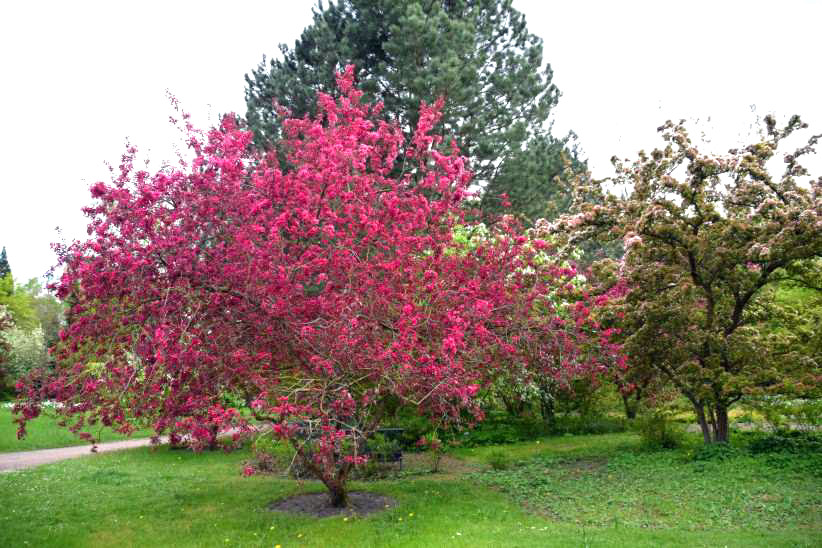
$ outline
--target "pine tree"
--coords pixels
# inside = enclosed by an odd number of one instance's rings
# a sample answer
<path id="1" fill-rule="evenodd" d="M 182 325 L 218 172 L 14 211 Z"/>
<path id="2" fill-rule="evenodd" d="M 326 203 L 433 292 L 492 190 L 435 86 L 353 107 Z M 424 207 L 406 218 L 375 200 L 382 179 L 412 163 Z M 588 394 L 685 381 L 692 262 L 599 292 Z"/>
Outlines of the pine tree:
<path id="1" fill-rule="evenodd" d="M 0 278 L 4 278 L 6 276 L 11 274 L 11 269 L 8 261 L 6 248 L 4 246 L 0 255 Z"/>
<path id="2" fill-rule="evenodd" d="M 334 72 L 350 62 L 357 67 L 360 87 L 373 99 L 383 100 L 385 116 L 398 120 L 408 135 L 414 129 L 420 101 L 431 102 L 442 96 L 446 99 L 442 130 L 455 137 L 475 176 L 475 182 L 484 188 L 480 207 L 487 212 L 500 212 L 504 193 L 509 196 L 513 209 L 528 221 L 564 212 L 570 202 L 565 192 L 559 190 L 555 181 L 569 162 L 572 167 L 585 168 L 569 145 L 570 137 L 556 139 L 547 128 L 548 116 L 560 97 L 549 63 L 543 66 L 542 40 L 528 32 L 524 16 L 513 8 L 511 0 L 344 0 L 324 6 L 321 1 L 314 11 L 314 20 L 292 47 L 280 45 L 282 57 L 264 61 L 246 77 L 247 122 L 255 134 L 256 145 L 270 146 L 281 136 L 276 103 L 289 109 L 294 117 L 314 113 L 313 100 L 316 92 L 334 90 Z"/>

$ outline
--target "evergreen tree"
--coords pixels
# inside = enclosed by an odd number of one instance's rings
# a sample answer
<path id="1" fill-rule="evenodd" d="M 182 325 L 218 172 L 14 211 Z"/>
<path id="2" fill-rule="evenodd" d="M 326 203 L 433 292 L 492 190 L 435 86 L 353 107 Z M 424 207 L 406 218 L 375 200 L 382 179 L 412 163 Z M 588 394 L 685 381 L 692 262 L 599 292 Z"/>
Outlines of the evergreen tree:
<path id="1" fill-rule="evenodd" d="M 314 113 L 315 92 L 334 90 L 334 73 L 349 62 L 357 66 L 359 86 L 368 93 L 366 98 L 383 100 L 385 116 L 397 120 L 409 135 L 415 126 L 420 101 L 431 102 L 442 96 L 446 100 L 442 125 L 445 132 L 455 137 L 475 176 L 475 182 L 485 188 L 480 205 L 485 212 L 501 212 L 502 194 L 508 194 L 514 211 L 529 220 L 564 212 L 569 204 L 567 193 L 558 189 L 555 178 L 563 173 L 565 164 L 585 168 L 569 148 L 569 138 L 553 138 L 546 123 L 559 95 L 550 65 L 543 65 L 542 40 L 528 32 L 524 16 L 513 8 L 510 0 L 342 0 L 325 6 L 320 2 L 314 12 L 314 20 L 292 47 L 280 45 L 282 57 L 263 62 L 246 77 L 247 120 L 259 146 L 270 146 L 281 136 L 276 103 L 289 109 L 294 117 Z"/>
<path id="2" fill-rule="evenodd" d="M 11 274 L 11 271 L 7 256 L 6 248 L 4 246 L 0 254 L 0 278 L 3 278 Z"/>

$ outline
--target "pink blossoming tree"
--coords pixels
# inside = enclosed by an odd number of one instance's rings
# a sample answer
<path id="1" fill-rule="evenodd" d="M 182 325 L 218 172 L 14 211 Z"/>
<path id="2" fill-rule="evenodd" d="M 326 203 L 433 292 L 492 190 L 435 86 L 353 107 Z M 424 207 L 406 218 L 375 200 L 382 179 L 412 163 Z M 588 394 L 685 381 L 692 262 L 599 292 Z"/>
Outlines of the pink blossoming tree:
<path id="1" fill-rule="evenodd" d="M 339 98 L 319 93 L 317 117 L 284 120 L 286 159 L 253 151 L 250 134 L 227 118 L 203 140 L 192 130 L 189 143 L 197 155 L 190 165 L 153 174 L 133 169 L 134 150 L 126 154 L 115 181 L 93 185 L 88 240 L 64 248 L 58 294 L 73 301 L 70 326 L 61 334 L 56 375 L 20 386 L 21 435 L 45 398 L 56 398 L 69 427 L 82 435 L 85 427 L 100 423 L 128 432 L 139 422 L 151 424 L 158 434 L 188 435 L 194 444 L 205 445 L 231 426 L 236 437 L 249 429 L 245 416 L 220 404 L 225 394 L 237 396 L 281 438 L 290 442 L 303 465 L 325 484 L 336 507 L 347 504 L 346 481 L 353 467 L 365 461 L 364 442 L 379 426 L 391 401 L 410 403 L 442 425 L 482 416 L 474 396 L 499 369 L 516 360 L 551 375 L 562 369 L 591 370 L 610 364 L 609 352 L 599 352 L 602 338 L 583 301 L 558 317 L 554 302 L 571 288 L 574 272 L 536 257 L 543 246 L 517 234 L 514 224 L 502 223 L 482 245 L 465 246 L 453 240 L 455 227 L 466 223 L 461 205 L 471 179 L 455 146 L 447 148 L 433 132 L 443 104 L 421 105 L 418 128 L 408 144 L 398 126 L 380 119 L 380 105 L 363 104 L 350 67 L 339 76 Z"/>

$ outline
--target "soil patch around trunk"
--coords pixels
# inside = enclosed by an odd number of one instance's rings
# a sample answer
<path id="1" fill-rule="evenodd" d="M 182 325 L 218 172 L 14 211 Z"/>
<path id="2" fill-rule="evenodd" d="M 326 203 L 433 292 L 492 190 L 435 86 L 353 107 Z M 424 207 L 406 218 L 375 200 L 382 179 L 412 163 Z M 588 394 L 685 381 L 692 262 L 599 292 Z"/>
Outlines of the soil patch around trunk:
<path id="1" fill-rule="evenodd" d="M 328 494 L 324 492 L 295 495 L 273 502 L 268 506 L 269 510 L 308 515 L 316 517 L 327 517 L 341 515 L 353 515 L 362 516 L 378 512 L 395 507 L 398 503 L 395 499 L 384 495 L 368 492 L 357 491 L 348 493 L 349 507 L 341 508 L 331 506 Z"/>

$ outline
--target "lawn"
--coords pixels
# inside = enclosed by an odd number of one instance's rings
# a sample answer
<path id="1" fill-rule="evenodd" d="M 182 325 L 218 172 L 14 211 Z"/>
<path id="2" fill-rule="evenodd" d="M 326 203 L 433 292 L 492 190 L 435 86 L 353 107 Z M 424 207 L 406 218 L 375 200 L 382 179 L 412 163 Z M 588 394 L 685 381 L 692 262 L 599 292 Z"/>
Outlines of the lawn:
<path id="1" fill-rule="evenodd" d="M 632 433 L 550 438 L 510 446 L 461 449 L 446 463 L 445 473 L 353 484 L 356 489 L 366 489 L 395 497 L 399 506 L 365 518 L 310 518 L 269 511 L 265 507 L 272 501 L 297 492 L 322 490 L 320 484 L 259 475 L 244 478 L 239 469 L 249 452 L 192 454 L 188 452 L 146 448 L 82 458 L 0 476 L 4 504 L 0 514 L 0 546 L 118 546 L 122 545 L 197 546 L 656 546 L 819 546 L 822 542 L 822 482 L 817 459 L 804 457 L 739 456 L 727 461 L 694 462 L 688 450 L 650 453 L 638 450 L 639 441 Z M 514 467 L 493 472 L 484 464 L 493 451 L 508 451 Z"/>
<path id="2" fill-rule="evenodd" d="M 28 435 L 22 440 L 17 439 L 17 425 L 11 421 L 13 417 L 10 409 L 0 405 L 0 453 L 62 447 L 88 444 L 64 428 L 59 427 L 53 417 L 47 415 L 39 417 L 27 425 Z M 105 428 L 90 430 L 103 441 L 116 441 L 130 438 Z M 151 436 L 151 431 L 147 430 L 134 432 L 131 438 L 147 437 Z"/>

